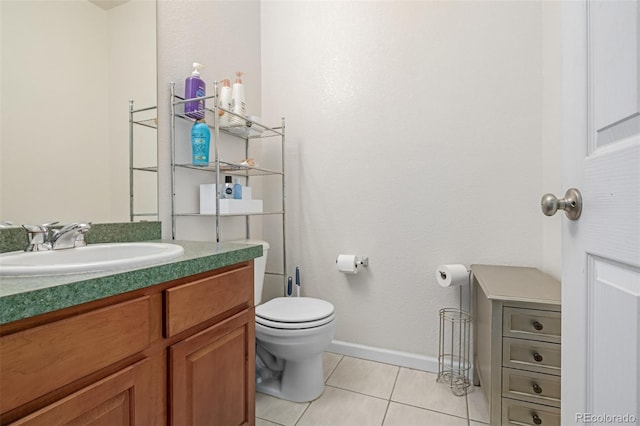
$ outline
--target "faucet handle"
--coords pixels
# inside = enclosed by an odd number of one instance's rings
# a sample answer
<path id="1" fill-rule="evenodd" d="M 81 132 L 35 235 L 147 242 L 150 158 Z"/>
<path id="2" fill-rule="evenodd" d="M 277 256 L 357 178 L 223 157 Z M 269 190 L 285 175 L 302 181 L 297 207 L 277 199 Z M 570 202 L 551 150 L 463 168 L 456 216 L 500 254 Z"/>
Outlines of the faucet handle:
<path id="1" fill-rule="evenodd" d="M 40 225 L 34 225 L 26 224 L 22 225 L 23 228 L 27 230 L 28 233 L 46 233 L 50 230 L 48 228 L 51 226 L 58 224 L 58 220 L 53 222 L 47 223 Z"/>
<path id="2" fill-rule="evenodd" d="M 49 227 L 58 223 L 57 221 L 53 222 L 40 225 L 32 225 L 26 224 L 22 226 L 27 232 L 29 243 L 23 251 L 31 251 L 50 250 L 51 246 L 48 235 L 49 231 Z"/>

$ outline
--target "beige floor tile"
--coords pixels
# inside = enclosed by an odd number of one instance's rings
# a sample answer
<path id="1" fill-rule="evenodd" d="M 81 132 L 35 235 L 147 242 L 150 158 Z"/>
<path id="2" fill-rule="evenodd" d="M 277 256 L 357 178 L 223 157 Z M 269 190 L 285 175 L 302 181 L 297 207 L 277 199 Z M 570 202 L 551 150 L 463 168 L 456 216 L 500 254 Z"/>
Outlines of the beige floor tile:
<path id="1" fill-rule="evenodd" d="M 484 423 L 489 423 L 488 409 L 484 397 L 481 387 L 470 387 L 471 391 L 467 395 L 469 411 L 469 415 L 470 419 Z"/>
<path id="2" fill-rule="evenodd" d="M 280 424 L 274 423 L 258 418 L 256 418 L 255 426 L 281 426 Z"/>
<path id="3" fill-rule="evenodd" d="M 391 399 L 393 401 L 428 409 L 465 418 L 467 417 L 467 409 L 466 398 L 453 395 L 451 391 L 447 385 L 436 382 L 437 374 L 404 368 L 401 367 Z"/>
<path id="4" fill-rule="evenodd" d="M 324 352 L 322 356 L 323 361 L 323 365 L 324 381 L 326 382 L 330 375 L 331 375 L 343 356 L 341 355 L 329 352 Z"/>
<path id="5" fill-rule="evenodd" d="M 386 426 L 432 426 L 436 425 L 441 426 L 467 426 L 466 419 L 440 413 L 433 411 L 392 402 L 391 402 L 387 411 L 383 425 Z"/>
<path id="6" fill-rule="evenodd" d="M 256 395 L 256 417 L 285 426 L 294 426 L 305 410 L 309 405 L 309 403 L 300 403 L 283 400 L 275 397 L 257 392 Z"/>
<path id="7" fill-rule="evenodd" d="M 343 389 L 358 392 L 377 397 L 388 399 L 390 396 L 395 382 L 399 367 L 391 365 L 355 358 L 344 356 L 327 381 L 327 384 L 333 386 Z"/>
<path id="8" fill-rule="evenodd" d="M 382 424 L 388 401 L 386 400 L 327 386 L 322 396 L 316 400 L 312 402 L 299 421 L 296 426 L 378 426 Z"/>
<path id="9" fill-rule="evenodd" d="M 474 421 L 470 421 L 470 426 L 486 426 L 487 424 L 488 423 L 483 423 Z"/>

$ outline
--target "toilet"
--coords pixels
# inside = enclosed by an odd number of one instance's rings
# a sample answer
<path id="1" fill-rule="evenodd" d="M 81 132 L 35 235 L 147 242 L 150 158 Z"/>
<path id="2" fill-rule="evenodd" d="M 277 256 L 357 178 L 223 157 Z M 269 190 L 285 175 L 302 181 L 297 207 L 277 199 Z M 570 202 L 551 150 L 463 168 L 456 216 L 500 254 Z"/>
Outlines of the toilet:
<path id="1" fill-rule="evenodd" d="M 261 304 L 266 262 L 269 246 L 265 241 L 245 240 L 246 243 L 263 244 L 263 256 L 254 259 L 254 293 L 256 320 L 256 390 L 282 399 L 297 402 L 311 401 L 319 397 L 324 389 L 324 382 L 322 354 L 334 337 L 335 327 L 335 314 L 333 305 L 325 300 L 307 297 L 279 297 Z"/>

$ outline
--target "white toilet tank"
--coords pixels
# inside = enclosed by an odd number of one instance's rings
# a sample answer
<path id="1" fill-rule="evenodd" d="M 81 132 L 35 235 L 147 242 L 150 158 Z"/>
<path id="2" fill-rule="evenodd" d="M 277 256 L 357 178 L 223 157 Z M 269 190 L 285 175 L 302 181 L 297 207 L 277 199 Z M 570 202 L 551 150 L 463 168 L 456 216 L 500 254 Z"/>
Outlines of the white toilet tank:
<path id="1" fill-rule="evenodd" d="M 261 244 L 263 247 L 263 256 L 254 259 L 254 301 L 256 306 L 261 303 L 264 279 L 266 268 L 266 264 L 268 252 L 270 246 L 267 242 L 259 240 L 253 240 L 248 239 L 244 240 L 236 240 L 230 242 L 236 243 L 253 244 L 257 245 Z"/>

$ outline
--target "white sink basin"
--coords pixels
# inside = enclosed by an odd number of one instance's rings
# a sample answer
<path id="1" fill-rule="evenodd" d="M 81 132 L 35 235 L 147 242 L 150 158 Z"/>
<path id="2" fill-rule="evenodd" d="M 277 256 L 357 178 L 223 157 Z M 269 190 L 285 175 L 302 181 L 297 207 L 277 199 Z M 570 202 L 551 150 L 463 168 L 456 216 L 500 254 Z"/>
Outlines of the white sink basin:
<path id="1" fill-rule="evenodd" d="M 0 276 L 21 276 L 54 275 L 88 272 L 100 272 L 148 265 L 168 260 L 180 256 L 184 253 L 184 249 L 178 245 L 165 243 L 138 242 L 130 243 L 91 244 L 87 246 L 69 249 L 33 252 L 26 252 L 22 251 L 0 254 Z"/>

